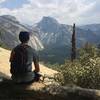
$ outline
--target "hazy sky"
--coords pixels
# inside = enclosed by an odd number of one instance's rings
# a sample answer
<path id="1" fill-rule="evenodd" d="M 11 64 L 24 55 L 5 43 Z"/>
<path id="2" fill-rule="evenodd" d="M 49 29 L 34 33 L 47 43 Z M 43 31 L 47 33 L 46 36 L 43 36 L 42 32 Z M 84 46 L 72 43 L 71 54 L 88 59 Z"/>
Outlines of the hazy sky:
<path id="1" fill-rule="evenodd" d="M 100 0 L 0 0 L 0 15 L 12 15 L 16 17 L 17 17 L 17 19 L 23 23 L 25 23 L 32 24 L 37 22 L 44 16 L 50 16 L 56 18 L 59 22 L 67 24 L 72 24 L 74 22 L 78 24 L 87 24 L 96 23 L 100 23 Z"/>

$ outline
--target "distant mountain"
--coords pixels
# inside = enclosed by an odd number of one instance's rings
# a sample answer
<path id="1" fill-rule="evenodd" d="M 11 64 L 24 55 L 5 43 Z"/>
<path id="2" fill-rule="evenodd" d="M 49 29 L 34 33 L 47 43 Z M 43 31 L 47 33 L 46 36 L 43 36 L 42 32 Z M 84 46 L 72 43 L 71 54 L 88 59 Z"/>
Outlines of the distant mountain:
<path id="1" fill-rule="evenodd" d="M 0 16 L 0 46 L 3 42 L 3 44 L 10 48 L 12 48 L 18 44 L 19 43 L 18 36 L 20 31 L 30 31 L 31 33 L 31 39 L 29 43 L 32 47 L 38 50 L 43 49 L 43 50 L 39 52 L 40 54 L 40 59 L 45 60 L 43 61 L 49 62 L 49 61 L 54 63 L 58 62 L 59 63 L 63 63 L 65 59 L 70 57 L 71 49 L 71 43 L 72 29 L 72 25 L 68 25 L 59 23 L 57 20 L 51 17 L 43 17 L 41 21 L 33 25 L 34 26 L 28 25 L 24 25 L 19 22 L 14 16 L 6 15 L 2 16 Z M 79 48 L 84 45 L 84 44 L 88 42 L 94 44 L 100 44 L 100 24 L 90 24 L 92 25 L 77 26 L 76 24 L 76 40 L 77 48 Z"/>
<path id="2" fill-rule="evenodd" d="M 48 57 L 49 60 L 63 58 L 63 60 L 69 56 L 70 56 L 71 44 L 72 27 L 71 25 L 67 25 L 59 23 L 57 20 L 51 17 L 43 17 L 42 20 L 34 25 L 35 26 L 34 28 L 36 32 L 37 37 L 41 40 L 45 48 L 45 50 L 41 53 L 44 59 L 45 57 L 46 61 Z M 82 46 L 86 43 L 88 42 L 93 44 L 97 44 L 99 40 L 100 36 L 97 34 L 99 33 L 95 34 L 93 30 L 94 29 L 98 26 L 95 27 L 94 25 L 94 28 L 91 30 L 90 31 L 91 27 L 90 26 L 90 29 L 89 29 L 81 27 L 76 27 L 76 43 L 78 48 Z M 99 39 L 98 37 L 99 36 Z"/>
<path id="3" fill-rule="evenodd" d="M 0 16 L 0 43 L 2 43 L 8 47 L 8 48 L 12 48 L 16 46 L 19 42 L 18 37 L 20 31 L 29 31 L 31 30 L 27 27 L 23 25 L 13 16 L 7 15 L 3 15 L 5 16 Z M 34 33 L 31 34 L 31 39 L 29 43 L 32 47 L 38 50 L 43 49 L 43 46 L 40 40 L 36 37 Z"/>
<path id="4" fill-rule="evenodd" d="M 70 46 L 71 40 L 72 30 L 72 26 L 70 25 L 61 24 L 55 19 L 51 17 L 43 17 L 43 19 L 38 23 L 37 24 L 35 28 L 37 28 L 38 32 L 38 36 L 41 40 L 45 46 L 49 46 L 60 45 L 66 45 Z M 95 33 L 91 30 L 84 29 L 79 27 L 77 27 L 76 30 L 76 34 L 77 46 L 79 47 L 87 42 L 93 43 L 97 43 L 97 34 L 93 34 Z"/>
<path id="5" fill-rule="evenodd" d="M 38 36 L 41 40 L 43 43 L 45 47 L 52 46 L 56 45 L 55 46 L 59 43 L 59 45 L 69 45 L 70 43 L 70 37 L 71 39 L 70 35 L 71 36 L 69 32 L 70 30 L 70 26 L 61 24 L 58 23 L 57 20 L 56 20 L 51 17 L 43 17 L 43 19 L 38 23 L 37 24 L 35 28 L 38 30 Z M 68 42 L 65 41 L 66 39 L 67 41 Z"/>
<path id="6" fill-rule="evenodd" d="M 100 24 L 87 24 L 89 25 L 85 25 L 78 27 L 85 30 L 89 30 L 93 32 L 95 34 L 100 37 Z"/>

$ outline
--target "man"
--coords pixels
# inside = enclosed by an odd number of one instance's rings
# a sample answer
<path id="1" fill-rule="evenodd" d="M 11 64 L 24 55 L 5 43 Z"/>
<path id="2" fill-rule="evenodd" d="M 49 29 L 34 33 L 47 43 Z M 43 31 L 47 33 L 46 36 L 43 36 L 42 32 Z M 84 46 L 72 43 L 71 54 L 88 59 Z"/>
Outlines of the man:
<path id="1" fill-rule="evenodd" d="M 21 31 L 23 32 L 20 32 L 19 37 L 20 42 L 21 40 L 21 44 L 20 44 L 13 49 L 11 53 L 10 60 L 10 64 L 11 62 L 10 67 L 11 67 L 10 71 L 12 75 L 11 77 L 14 82 L 19 83 L 32 83 L 34 81 L 38 81 L 40 76 L 40 74 L 38 74 L 40 70 L 39 65 L 39 59 L 36 52 L 32 47 L 28 45 L 28 42 L 30 38 L 30 33 L 25 31 Z M 35 69 L 33 72 L 32 69 L 32 62 L 34 62 Z"/>

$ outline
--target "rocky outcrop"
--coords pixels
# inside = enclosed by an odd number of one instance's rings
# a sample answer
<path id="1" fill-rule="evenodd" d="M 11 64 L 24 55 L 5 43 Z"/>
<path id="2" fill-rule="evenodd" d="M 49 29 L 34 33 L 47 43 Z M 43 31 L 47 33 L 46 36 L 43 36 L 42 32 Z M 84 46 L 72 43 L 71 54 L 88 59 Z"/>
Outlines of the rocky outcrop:
<path id="1" fill-rule="evenodd" d="M 44 91 L 46 93 L 48 93 L 52 95 L 61 98 L 57 100 L 100 100 L 100 90 L 91 89 L 87 89 L 78 87 L 73 87 L 63 86 L 59 86 L 55 85 L 57 86 L 51 85 L 47 87 L 46 87 Z"/>

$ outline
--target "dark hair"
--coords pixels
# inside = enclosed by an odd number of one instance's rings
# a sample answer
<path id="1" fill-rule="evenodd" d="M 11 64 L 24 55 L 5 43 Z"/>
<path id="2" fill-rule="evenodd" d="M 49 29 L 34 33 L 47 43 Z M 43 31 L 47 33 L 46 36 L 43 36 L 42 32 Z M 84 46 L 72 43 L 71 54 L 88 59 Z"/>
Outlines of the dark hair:
<path id="1" fill-rule="evenodd" d="M 25 31 L 21 31 L 19 35 L 19 40 L 23 43 L 24 43 L 29 41 L 29 36 L 30 38 L 29 33 L 30 32 Z"/>

